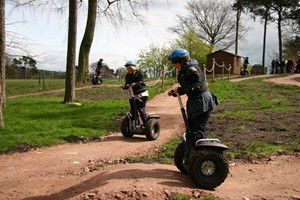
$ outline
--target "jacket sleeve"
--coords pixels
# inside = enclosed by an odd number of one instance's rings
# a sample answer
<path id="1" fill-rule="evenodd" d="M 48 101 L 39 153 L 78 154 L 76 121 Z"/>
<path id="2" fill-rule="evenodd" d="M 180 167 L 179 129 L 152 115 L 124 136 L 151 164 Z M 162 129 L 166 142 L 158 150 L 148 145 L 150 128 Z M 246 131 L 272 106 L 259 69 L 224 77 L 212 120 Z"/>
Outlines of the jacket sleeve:
<path id="1" fill-rule="evenodd" d="M 187 84 L 183 85 L 182 86 L 178 88 L 178 92 L 180 95 L 187 94 L 198 94 L 206 90 L 207 90 L 207 86 L 202 75 L 201 76 L 200 70 L 199 68 L 195 66 L 192 66 L 188 68 L 185 73 L 185 77 Z"/>
<path id="2" fill-rule="evenodd" d="M 138 79 L 136 83 L 136 87 L 138 88 L 146 86 L 146 82 L 145 81 L 142 73 L 140 72 L 138 72 Z"/>

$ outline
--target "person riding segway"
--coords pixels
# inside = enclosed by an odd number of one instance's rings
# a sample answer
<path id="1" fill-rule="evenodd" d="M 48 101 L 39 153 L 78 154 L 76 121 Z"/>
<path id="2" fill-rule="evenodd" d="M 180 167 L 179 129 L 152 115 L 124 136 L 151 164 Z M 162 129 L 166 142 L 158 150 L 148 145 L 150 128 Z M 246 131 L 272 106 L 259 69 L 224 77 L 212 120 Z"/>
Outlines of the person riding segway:
<path id="1" fill-rule="evenodd" d="M 157 120 L 159 116 L 155 114 L 151 114 L 147 115 L 145 109 L 148 97 L 148 91 L 146 87 L 146 83 L 144 79 L 143 74 L 137 69 L 136 65 L 133 61 L 129 61 L 124 65 L 127 69 L 128 73 L 126 75 L 125 80 L 125 84 L 121 87 L 124 89 L 129 89 L 131 99 L 129 99 L 130 105 L 130 112 L 126 114 L 126 116 L 123 120 L 121 126 L 121 131 L 124 137 L 131 137 L 135 134 L 146 135 L 148 140 L 156 140 L 160 132 L 160 128 L 159 124 Z M 140 121 L 141 118 L 142 124 Z"/>
<path id="2" fill-rule="evenodd" d="M 245 57 L 243 65 L 243 68 L 240 73 L 242 76 L 250 74 L 249 73 L 249 72 L 247 68 L 249 64 L 249 58 L 247 57 Z"/>
<path id="3" fill-rule="evenodd" d="M 218 139 L 208 139 L 205 129 L 207 123 L 213 109 L 218 103 L 217 97 L 209 91 L 202 70 L 198 67 L 198 63 L 196 60 L 190 59 L 189 52 L 183 49 L 176 49 L 170 54 L 169 59 L 174 65 L 178 72 L 177 79 L 180 85 L 173 87 L 171 91 L 167 94 L 170 96 L 178 97 L 179 104 L 186 128 L 186 133 L 183 134 L 183 140 L 175 150 L 174 159 L 176 167 L 183 173 L 187 174 L 188 173 L 193 182 L 195 182 L 198 187 L 206 189 L 212 189 L 223 183 L 227 176 L 228 172 L 228 163 L 223 153 L 228 147 L 220 143 Z M 187 106 L 187 115 L 186 113 L 180 97 L 182 95 L 188 95 Z"/>
<path id="4" fill-rule="evenodd" d="M 102 78 L 101 78 L 103 70 L 103 60 L 104 59 L 100 58 L 97 64 L 97 66 L 95 72 L 95 73 L 92 78 L 92 83 L 95 85 L 101 85 L 103 82 Z"/>

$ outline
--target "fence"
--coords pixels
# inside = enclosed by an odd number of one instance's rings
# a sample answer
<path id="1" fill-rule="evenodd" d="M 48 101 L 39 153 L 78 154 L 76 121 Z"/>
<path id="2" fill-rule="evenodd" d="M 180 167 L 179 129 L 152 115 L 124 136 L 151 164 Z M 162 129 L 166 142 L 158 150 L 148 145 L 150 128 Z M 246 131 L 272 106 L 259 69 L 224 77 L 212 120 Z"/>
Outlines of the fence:
<path id="1" fill-rule="evenodd" d="M 230 78 L 230 71 L 232 67 L 231 68 L 231 64 L 228 65 L 228 69 L 226 66 L 224 62 L 222 63 L 224 64 L 220 65 L 216 62 L 214 58 L 213 59 L 213 65 L 211 69 L 207 69 L 206 65 L 204 63 L 204 76 L 206 81 L 207 79 L 207 74 L 206 72 L 212 73 L 212 80 L 216 79 L 215 78 L 215 71 L 216 67 L 218 67 L 222 68 L 221 80 L 222 79 L 223 81 L 224 74 L 225 72 L 223 71 L 227 70 L 228 72 L 228 81 Z"/>

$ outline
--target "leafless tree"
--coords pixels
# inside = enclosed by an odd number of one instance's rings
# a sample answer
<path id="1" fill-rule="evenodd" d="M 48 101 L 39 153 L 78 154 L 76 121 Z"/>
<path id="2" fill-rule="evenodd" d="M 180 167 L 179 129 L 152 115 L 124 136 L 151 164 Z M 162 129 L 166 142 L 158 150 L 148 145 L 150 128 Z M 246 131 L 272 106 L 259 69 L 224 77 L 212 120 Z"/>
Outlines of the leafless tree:
<path id="1" fill-rule="evenodd" d="M 143 23 L 144 21 L 142 16 L 139 11 L 147 8 L 150 0 L 142 0 L 138 1 L 130 0 L 110 0 L 106 1 L 98 0 L 88 0 L 88 13 L 85 31 L 81 44 L 79 52 L 78 63 L 78 71 L 77 80 L 78 82 L 85 81 L 87 78 L 89 66 L 89 55 L 93 40 L 97 16 L 98 14 L 98 19 L 100 20 L 104 19 L 102 17 L 116 27 L 123 25 L 131 20 L 135 21 L 137 20 Z"/>
<path id="2" fill-rule="evenodd" d="M 4 0 L 1 0 L 0 3 L 0 79 L 1 77 L 0 84 L 0 93 L 1 91 L 0 98 L 0 128 L 4 128 L 4 120 L 2 108 L 4 107 L 5 103 L 6 94 L 5 89 L 5 46 L 5 4 Z"/>
<path id="3" fill-rule="evenodd" d="M 88 0 L 88 14 L 87 18 L 85 31 L 80 47 L 78 61 L 78 69 L 77 80 L 78 82 L 85 81 L 87 78 L 88 71 L 89 65 L 89 56 L 94 36 L 96 22 L 97 10 L 97 0 Z"/>
<path id="4" fill-rule="evenodd" d="M 182 36 L 185 30 L 189 30 L 192 29 L 196 30 L 198 37 L 202 39 L 210 44 L 212 50 L 216 48 L 225 50 L 232 46 L 235 42 L 236 20 L 235 22 L 236 17 L 231 5 L 229 2 L 218 0 L 213 1 L 209 0 L 195 1 L 197 0 L 189 0 L 186 7 L 188 15 L 184 16 L 177 16 L 179 24 L 179 26 L 169 28 Z M 247 30 L 241 27 L 239 29 L 239 38 L 241 38 Z"/>

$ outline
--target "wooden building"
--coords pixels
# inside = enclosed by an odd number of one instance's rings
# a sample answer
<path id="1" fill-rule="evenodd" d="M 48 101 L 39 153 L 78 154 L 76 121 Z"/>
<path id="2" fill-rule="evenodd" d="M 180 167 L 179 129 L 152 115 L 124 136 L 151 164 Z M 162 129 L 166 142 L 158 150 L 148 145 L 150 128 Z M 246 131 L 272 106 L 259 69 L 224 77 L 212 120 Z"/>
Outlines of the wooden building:
<path id="1" fill-rule="evenodd" d="M 217 51 L 207 55 L 207 62 L 206 66 L 207 70 L 211 70 L 213 68 L 213 58 L 217 64 L 214 65 L 215 67 L 215 74 L 222 74 L 223 69 L 220 66 L 224 64 L 226 68 L 225 70 L 224 68 L 224 73 L 226 73 L 227 75 L 228 71 L 226 69 L 229 69 L 230 64 L 231 65 L 230 74 L 239 74 L 242 66 L 241 60 L 241 56 L 227 52 L 222 50 L 219 50 Z"/>

